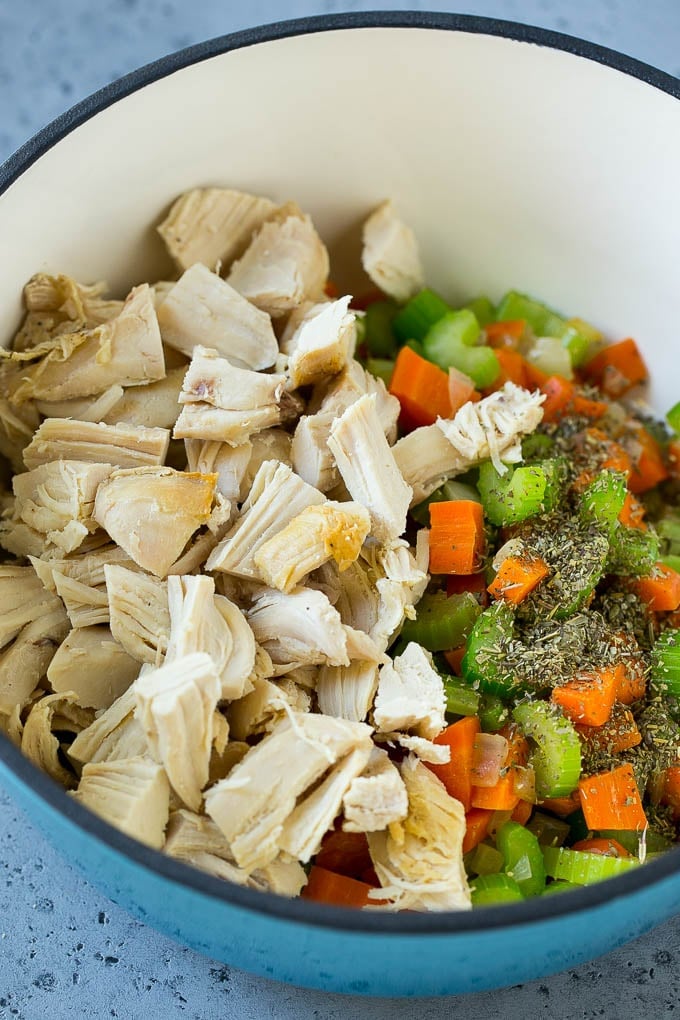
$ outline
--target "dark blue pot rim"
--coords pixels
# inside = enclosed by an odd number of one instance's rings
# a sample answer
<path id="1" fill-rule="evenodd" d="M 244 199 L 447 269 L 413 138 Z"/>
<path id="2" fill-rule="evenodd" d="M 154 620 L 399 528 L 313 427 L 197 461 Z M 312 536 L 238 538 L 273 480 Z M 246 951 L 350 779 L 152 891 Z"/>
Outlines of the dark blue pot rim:
<path id="1" fill-rule="evenodd" d="M 416 913 L 395 914 L 334 908 L 298 899 L 290 900 L 224 882 L 151 849 L 122 834 L 69 797 L 62 788 L 32 764 L 7 738 L 0 734 L 0 759 L 30 790 L 94 838 L 162 879 L 190 888 L 203 895 L 260 915 L 312 926 L 392 936 L 418 934 L 437 935 L 490 932 L 570 916 L 638 893 L 678 873 L 680 846 L 656 860 L 615 879 L 577 891 L 474 912 Z M 465 15 L 408 11 L 402 12 L 356 12 L 283 21 L 223 36 L 180 50 L 130 73 L 83 100 L 36 134 L 0 167 L 0 196 L 38 159 L 75 128 L 120 99 L 183 68 L 230 51 L 285 38 L 342 29 L 397 28 L 452 31 L 495 36 L 563 51 L 604 65 L 642 81 L 680 100 L 680 79 L 616 51 L 557 32 L 503 20 Z"/>

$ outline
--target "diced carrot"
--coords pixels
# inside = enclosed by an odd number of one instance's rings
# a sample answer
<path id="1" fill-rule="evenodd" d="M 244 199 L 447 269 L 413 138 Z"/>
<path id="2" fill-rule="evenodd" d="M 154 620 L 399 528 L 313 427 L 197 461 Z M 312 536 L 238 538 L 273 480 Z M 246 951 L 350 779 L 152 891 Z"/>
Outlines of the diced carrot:
<path id="1" fill-rule="evenodd" d="M 557 798 L 547 798 L 539 802 L 539 807 L 552 813 L 562 818 L 566 818 L 580 808 L 580 797 L 577 789 L 571 795 Z"/>
<path id="2" fill-rule="evenodd" d="M 480 600 L 484 604 L 488 603 L 485 574 L 482 571 L 467 575 L 449 575 L 447 578 L 447 596 L 468 592 L 478 596 L 483 596 Z"/>
<path id="3" fill-rule="evenodd" d="M 635 497 L 631 491 L 627 491 L 623 507 L 619 515 L 618 519 L 620 523 L 627 527 L 637 528 L 641 530 L 647 530 L 647 525 L 644 520 L 645 508 L 643 504 Z"/>
<path id="4" fill-rule="evenodd" d="M 368 895 L 371 890 L 371 886 L 348 876 L 337 874 L 315 864 L 311 868 L 306 885 L 301 892 L 301 897 L 318 902 L 337 906 L 361 908 L 374 901 L 370 900 Z"/>
<path id="5" fill-rule="evenodd" d="M 600 418 L 606 413 L 608 406 L 606 402 L 591 400 L 579 394 L 575 385 L 570 381 L 559 376 L 550 376 L 541 387 L 541 391 L 547 396 L 543 405 L 544 421 L 551 422 L 558 420 L 562 416 L 570 414 L 580 415 L 593 420 Z"/>
<path id="6" fill-rule="evenodd" d="M 315 858 L 315 864 L 329 871 L 350 877 L 359 878 L 372 866 L 366 835 L 362 833 L 345 832 L 341 829 L 335 829 L 327 833 L 322 840 L 321 846 Z"/>
<path id="7" fill-rule="evenodd" d="M 487 589 L 494 598 L 501 599 L 514 605 L 520 604 L 550 573 L 550 569 L 543 559 L 536 555 L 509 556 L 504 559 L 499 568 L 494 579 Z"/>
<path id="8" fill-rule="evenodd" d="M 456 676 L 460 676 L 462 660 L 465 654 L 466 646 L 464 645 L 458 648 L 444 652 L 444 657 Z"/>
<path id="9" fill-rule="evenodd" d="M 356 310 L 365 311 L 368 306 L 379 301 L 385 301 L 385 294 L 380 290 L 375 288 L 360 295 L 353 296 L 350 305 L 351 309 Z"/>
<path id="10" fill-rule="evenodd" d="M 640 452 L 637 458 L 633 460 L 631 473 L 627 484 L 632 492 L 638 494 L 648 491 L 669 477 L 669 472 L 664 461 L 660 446 L 644 426 L 639 426 L 635 431 L 635 439 L 640 448 Z"/>
<path id="11" fill-rule="evenodd" d="M 431 503 L 430 508 L 429 569 L 432 574 L 459 574 L 468 575 L 480 569 L 485 543 L 485 534 L 482 505 L 472 500 L 453 500 Z"/>
<path id="12" fill-rule="evenodd" d="M 525 361 L 525 368 L 527 379 L 528 388 L 539 388 L 545 384 L 549 377 L 548 374 L 541 370 L 529 361 Z"/>
<path id="13" fill-rule="evenodd" d="M 576 725 L 575 728 L 582 740 L 593 747 L 604 750 L 611 754 L 617 754 L 636 746 L 641 743 L 642 738 L 633 715 L 629 708 L 620 703 L 615 703 L 611 716 L 602 726 L 596 726 Z"/>
<path id="14" fill-rule="evenodd" d="M 447 418 L 451 416 L 451 406 L 449 394 L 449 378 L 447 373 L 406 346 L 401 348 L 397 357 L 389 387 L 390 393 L 399 399 L 403 413 L 413 426 L 434 424 L 438 417 Z"/>
<path id="15" fill-rule="evenodd" d="M 638 596 L 652 611 L 661 612 L 677 610 L 680 606 L 680 574 L 668 566 L 660 562 L 655 565 L 652 575 L 645 577 L 637 578 L 631 582 L 632 589 Z"/>
<path id="16" fill-rule="evenodd" d="M 634 386 L 646 380 L 648 376 L 647 370 L 634 339 L 629 338 L 616 343 L 608 345 L 583 366 L 584 375 L 595 383 L 609 396 L 616 399 L 621 396 Z"/>
<path id="17" fill-rule="evenodd" d="M 663 777 L 661 791 L 661 802 L 671 807 L 673 814 L 676 819 L 680 816 L 680 766 L 671 766 L 665 770 Z"/>
<path id="18" fill-rule="evenodd" d="M 533 811 L 533 805 L 527 801 L 521 799 L 511 814 L 511 820 L 517 822 L 522 825 L 525 825 L 529 820 Z"/>
<path id="19" fill-rule="evenodd" d="M 632 468 L 630 457 L 624 448 L 600 429 L 596 427 L 589 427 L 580 434 L 577 452 L 589 462 L 595 462 L 597 471 L 593 471 L 590 466 L 577 477 L 572 486 L 575 491 L 581 492 L 593 479 L 598 470 L 609 470 L 619 472 L 629 478 Z"/>
<path id="20" fill-rule="evenodd" d="M 517 349 L 519 342 L 522 338 L 524 333 L 526 324 L 524 320 L 504 320 L 506 321 L 495 322 L 487 324 L 484 330 L 486 337 L 487 344 L 492 347 L 500 350 L 507 349 Z"/>
<path id="21" fill-rule="evenodd" d="M 526 388 L 528 384 L 528 377 L 526 371 L 526 363 L 523 357 L 516 351 L 509 348 L 501 348 L 494 351 L 500 366 L 500 372 L 493 384 L 483 390 L 485 396 L 500 389 L 509 381 Z"/>
<path id="22" fill-rule="evenodd" d="M 472 807 L 483 808 L 488 810 L 513 811 L 521 799 L 515 790 L 513 769 L 504 774 L 493 787 L 472 787 Z"/>
<path id="23" fill-rule="evenodd" d="M 573 680 L 555 687 L 552 692 L 551 700 L 562 709 L 563 713 L 575 723 L 590 726 L 601 726 L 608 720 L 613 707 L 623 667 L 620 663 L 613 667 L 608 666 L 595 669 L 581 671 Z"/>
<path id="24" fill-rule="evenodd" d="M 632 766 L 627 762 L 610 771 L 596 774 L 580 780 L 578 786 L 581 804 L 586 823 L 589 829 L 597 831 L 602 829 L 641 830 L 648 825 Z"/>
<path id="25" fill-rule="evenodd" d="M 647 688 L 647 671 L 645 663 L 636 641 L 625 632 L 621 631 L 613 635 L 617 645 L 621 649 L 623 670 L 618 676 L 618 684 L 616 692 L 616 701 L 629 706 L 644 696 Z"/>
<path id="26" fill-rule="evenodd" d="M 473 849 L 486 838 L 494 812 L 490 810 L 485 810 L 473 808 L 466 813 L 466 830 L 462 847 L 463 853 L 466 853 Z"/>
<path id="27" fill-rule="evenodd" d="M 471 378 L 464 373 L 450 366 L 448 373 L 448 387 L 450 408 L 448 417 L 453 416 L 458 410 L 472 399 L 476 393 L 475 384 Z"/>
<path id="28" fill-rule="evenodd" d="M 446 728 L 435 738 L 434 743 L 449 747 L 451 755 L 449 763 L 440 765 L 428 764 L 428 768 L 439 778 L 451 796 L 460 801 L 467 813 L 472 805 L 472 771 L 474 741 L 481 728 L 478 716 L 469 716 L 461 719 Z"/>
<path id="29" fill-rule="evenodd" d="M 680 478 L 680 439 L 670 440 L 667 446 L 667 461 L 669 473 L 672 478 L 676 480 Z"/>
<path id="30" fill-rule="evenodd" d="M 608 838 L 596 837 L 581 840 L 573 844 L 570 849 L 608 856 L 617 857 L 630 857 L 632 856 L 617 840 Z"/>

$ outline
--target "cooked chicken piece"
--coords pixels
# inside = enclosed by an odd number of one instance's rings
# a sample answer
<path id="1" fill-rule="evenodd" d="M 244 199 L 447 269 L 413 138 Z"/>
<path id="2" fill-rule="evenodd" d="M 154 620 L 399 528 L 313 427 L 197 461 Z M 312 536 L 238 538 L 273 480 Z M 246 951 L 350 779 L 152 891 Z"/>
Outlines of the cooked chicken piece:
<path id="1" fill-rule="evenodd" d="M 408 814 L 408 798 L 405 785 L 397 768 L 390 760 L 386 751 L 374 747 L 368 763 L 363 772 L 353 780 L 343 799 L 343 830 L 349 832 L 374 832 L 384 830 L 393 823 L 403 821 Z"/>
<path id="2" fill-rule="evenodd" d="M 25 466 L 30 470 L 57 460 L 71 460 L 104 464 L 122 468 L 132 468 L 142 466 L 163 465 L 171 436 L 167 429 L 124 424 L 112 425 L 61 418 L 48 418 L 38 428 L 31 442 L 24 452 Z"/>
<path id="3" fill-rule="evenodd" d="M 426 575 L 429 567 L 430 549 L 430 530 L 426 528 L 420 528 L 417 532 L 415 550 L 415 561 L 416 569 Z"/>
<path id="4" fill-rule="evenodd" d="M 78 763 L 111 761 L 148 754 L 147 740 L 141 724 L 134 716 L 136 701 L 133 685 L 127 691 L 89 725 L 78 734 L 68 750 L 68 757 Z"/>
<path id="5" fill-rule="evenodd" d="M 256 679 L 253 691 L 229 705 L 228 714 L 231 736 L 241 742 L 255 735 L 270 732 L 289 711 L 300 713 L 309 711 L 312 707 L 310 694 L 293 681 L 285 679 L 276 683 L 263 679 Z"/>
<path id="6" fill-rule="evenodd" d="M 268 590 L 256 599 L 247 616 L 256 639 L 270 655 L 274 663 L 302 665 L 307 664 L 328 663 L 332 665 L 348 665 L 347 638 L 339 615 L 322 593 L 301 587 L 288 594 Z"/>
<path id="7" fill-rule="evenodd" d="M 372 745 L 369 737 L 332 767 L 328 774 L 314 790 L 297 803 L 295 808 L 284 824 L 279 842 L 282 850 L 305 864 L 318 852 L 324 835 L 333 825 L 334 820 L 340 811 L 343 800 L 352 783 L 368 764 L 372 751 Z"/>
<path id="8" fill-rule="evenodd" d="M 13 488 L 16 499 L 14 514 L 33 530 L 43 536 L 46 544 L 57 545 L 63 552 L 70 553 L 77 549 L 87 535 L 96 530 L 97 525 L 93 517 L 95 498 L 100 483 L 106 479 L 111 472 L 111 465 L 71 460 L 57 460 L 13 477 Z"/>
<path id="9" fill-rule="evenodd" d="M 364 722 L 373 704 L 378 684 L 378 667 L 376 662 L 354 660 L 347 666 L 320 666 L 316 686 L 319 710 L 324 714 L 357 722 Z"/>
<path id="10" fill-rule="evenodd" d="M 220 263 L 226 267 L 247 247 L 253 234 L 277 208 L 270 199 L 224 188 L 203 188 L 187 191 L 176 200 L 165 219 L 157 228 L 178 268 L 183 272 L 198 261 L 210 267 Z"/>
<path id="11" fill-rule="evenodd" d="M 424 275 L 415 234 L 399 218 L 391 202 L 386 200 L 371 214 L 364 224 L 362 262 L 365 271 L 376 286 L 399 302 L 405 302 L 424 287 Z"/>
<path id="12" fill-rule="evenodd" d="M 0 400 L 0 454 L 8 459 L 14 472 L 20 472 L 24 470 L 23 454 L 41 420 L 33 403 L 26 403 L 18 407 L 12 405 L 8 399 L 3 396 Z"/>
<path id="13" fill-rule="evenodd" d="M 227 776 L 242 759 L 250 748 L 248 744 L 240 741 L 230 740 L 222 751 L 218 751 L 214 742 L 210 760 L 208 786 L 212 785 Z"/>
<path id="14" fill-rule="evenodd" d="M 62 607 L 55 600 L 55 605 L 24 626 L 13 642 L 0 653 L 0 713 L 11 713 L 15 707 L 22 710 L 29 702 L 32 693 L 43 677 L 61 642 L 68 632 L 68 623 Z"/>
<path id="15" fill-rule="evenodd" d="M 355 314 L 349 311 L 350 296 L 346 296 L 335 301 L 312 305 L 287 341 L 282 341 L 282 352 L 289 357 L 288 372 L 292 388 L 318 383 L 338 373 L 352 356 L 356 342 Z"/>
<path id="16" fill-rule="evenodd" d="M 169 855 L 220 878 L 263 891 L 269 891 L 291 897 L 297 896 L 306 882 L 305 871 L 297 861 L 291 861 L 280 856 L 264 867 L 250 873 L 238 867 L 226 839 L 214 822 L 205 816 L 198 815 L 183 809 L 172 813 L 163 850 Z"/>
<path id="17" fill-rule="evenodd" d="M 88 552 L 79 552 L 66 558 L 57 558 L 41 559 L 33 556 L 31 563 L 42 583 L 49 591 L 56 592 L 57 590 L 54 574 L 57 573 L 89 587 L 100 588 L 105 585 L 105 566 L 111 564 L 123 566 L 133 569 L 138 569 L 124 550 L 113 544 L 108 542 L 99 548 Z"/>
<path id="18" fill-rule="evenodd" d="M 74 692 L 66 692 L 42 697 L 34 703 L 25 722 L 22 738 L 21 750 L 32 762 L 65 787 L 71 788 L 76 785 L 75 775 L 63 766 L 59 756 L 60 742 L 55 733 L 68 732 L 77 734 L 91 724 L 93 713 L 79 706 Z"/>
<path id="19" fill-rule="evenodd" d="M 406 525 L 406 517 L 411 498 L 411 490 L 402 477 L 383 432 L 377 412 L 377 399 L 375 395 L 366 395 L 354 402 L 332 426 L 328 443 L 343 479 L 353 499 L 365 506 L 371 515 L 372 534 L 380 541 L 388 541 L 401 535 Z"/>
<path id="20" fill-rule="evenodd" d="M 184 405 L 173 432 L 175 438 L 221 441 L 237 446 L 247 441 L 252 434 L 285 420 L 291 401 L 285 391 L 285 375 L 262 373 L 236 367 L 210 349 L 197 346 L 185 378 L 179 400 Z"/>
<path id="21" fill-rule="evenodd" d="M 170 638 L 170 615 L 168 603 L 168 583 L 146 574 L 130 570 L 122 566 L 111 564 L 104 568 L 109 607 L 111 632 L 115 640 L 138 662 L 159 665 L 167 649 Z"/>
<path id="22" fill-rule="evenodd" d="M 243 504 L 240 516 L 208 559 L 205 569 L 227 572 L 243 578 L 260 579 L 261 575 L 255 563 L 255 555 L 262 545 L 281 530 L 306 508 L 324 503 L 326 497 L 294 474 L 289 467 L 272 460 L 264 462 L 259 469 L 247 498 Z"/>
<path id="23" fill-rule="evenodd" d="M 239 501 L 242 482 L 249 464 L 252 452 L 252 444 L 249 440 L 235 447 L 223 442 L 192 439 L 186 439 L 185 444 L 189 471 L 204 473 L 213 473 L 217 475 L 217 491 L 234 503 Z"/>
<path id="24" fill-rule="evenodd" d="M 28 312 L 60 312 L 64 317 L 74 321 L 81 321 L 88 326 L 93 326 L 109 321 L 120 313 L 123 302 L 116 300 L 109 300 L 102 297 L 107 288 L 106 283 L 100 282 L 90 285 L 84 285 L 63 274 L 53 276 L 43 273 L 38 273 L 31 278 L 24 287 L 23 298 Z"/>
<path id="25" fill-rule="evenodd" d="M 365 370 L 357 360 L 351 360 L 342 371 L 323 385 L 315 387 L 307 408 L 308 414 L 325 413 L 338 417 L 362 396 L 372 395 L 376 396 L 376 408 L 382 429 L 391 446 L 397 436 L 397 423 L 401 408 L 398 399 L 388 392 L 383 381 Z"/>
<path id="26" fill-rule="evenodd" d="M 18 636 L 25 626 L 51 614 L 61 612 L 64 620 L 62 603 L 56 595 L 46 589 L 32 567 L 24 567 L 6 564 L 0 566 L 0 649 L 4 647 Z"/>
<path id="27" fill-rule="evenodd" d="M 282 428 L 273 427 L 252 435 L 250 440 L 251 450 L 250 459 L 242 479 L 237 502 L 244 502 L 251 490 L 258 471 L 265 461 L 276 461 L 292 468 L 291 455 L 291 447 L 292 437 Z"/>
<path id="28" fill-rule="evenodd" d="M 104 420 L 106 416 L 123 398 L 125 391 L 122 386 L 114 384 L 94 399 L 88 398 L 57 401 L 36 401 L 35 405 L 40 413 L 46 418 L 71 418 L 83 422 L 99 422 Z M 154 386 L 160 384 L 149 384 Z"/>
<path id="29" fill-rule="evenodd" d="M 74 798 L 109 823 L 131 837 L 156 849 L 161 849 L 164 842 L 164 835 L 169 815 L 169 785 L 163 768 L 145 755 L 84 765 L 78 789 L 73 793 Z"/>
<path id="30" fill-rule="evenodd" d="M 196 263 L 187 269 L 157 309 L 158 321 L 164 343 L 191 357 L 197 345 L 212 349 L 235 365 L 246 369 L 261 370 L 273 365 L 278 354 L 278 344 L 269 316 L 252 304 L 224 280 L 201 263 Z"/>
<path id="31" fill-rule="evenodd" d="M 462 804 L 449 796 L 441 782 L 416 757 L 409 757 L 401 765 L 401 774 L 408 796 L 408 814 L 405 820 L 392 826 L 386 831 L 368 833 L 370 855 L 382 887 L 380 897 L 388 897 L 390 910 L 424 910 L 437 911 L 471 909 L 471 900 L 463 860 L 462 843 L 465 832 L 465 816 Z"/>
<path id="32" fill-rule="evenodd" d="M 325 493 L 335 486 L 339 478 L 339 473 L 328 445 L 328 439 L 335 415 L 320 413 L 313 415 L 307 415 L 300 418 L 293 437 L 291 449 L 292 464 L 296 472 L 304 481 Z"/>
<path id="33" fill-rule="evenodd" d="M 275 729 L 254 747 L 226 778 L 208 790 L 205 797 L 206 812 L 216 823 L 227 839 L 239 866 L 249 871 L 264 866 L 276 858 L 285 823 L 295 809 L 297 800 L 334 765 L 356 749 L 370 746 L 370 727 L 311 713 L 292 714 L 278 724 Z"/>
<path id="34" fill-rule="evenodd" d="M 253 558 L 256 567 L 267 584 L 287 593 L 292 591 L 307 574 L 333 558 L 340 570 L 346 569 L 358 556 L 370 528 L 370 519 L 367 510 L 358 503 L 336 503 L 328 501 L 317 506 L 307 507 L 280 531 L 259 547 Z"/>
<path id="35" fill-rule="evenodd" d="M 171 621 L 170 638 L 166 655 L 166 663 L 200 652 L 208 653 L 220 682 L 220 700 L 230 700 L 242 697 L 255 663 L 255 640 L 250 626 L 239 608 L 223 596 L 215 594 L 214 580 L 206 576 L 169 576 L 168 581 L 168 601 Z"/>
<path id="36" fill-rule="evenodd" d="M 376 736 L 378 740 L 414 753 L 420 760 L 429 764 L 447 764 L 451 759 L 450 747 L 443 745 L 439 745 L 423 737 L 397 732 L 392 733 L 382 733 Z"/>
<path id="37" fill-rule="evenodd" d="M 52 574 L 57 593 L 62 600 L 72 627 L 77 628 L 91 627 L 102 624 L 108 624 L 110 619 L 108 599 L 105 587 L 91 587 L 62 574 L 55 570 Z"/>
<path id="38" fill-rule="evenodd" d="M 164 378 L 165 372 L 160 333 L 149 287 L 145 283 L 131 291 L 121 311 L 116 317 L 93 328 L 63 334 L 25 354 L 14 354 L 15 358 L 26 359 L 27 354 L 38 359 L 23 370 L 23 381 L 14 393 L 13 400 L 19 403 L 32 398 L 53 401 L 99 394 L 115 383 L 122 386 L 142 384 Z"/>
<path id="39" fill-rule="evenodd" d="M 168 467 L 146 467 L 129 470 L 114 471 L 107 480 L 100 485 L 96 497 L 94 518 L 113 539 L 143 568 L 163 577 L 181 553 L 194 532 L 209 521 L 217 476 L 175 471 Z"/>
<path id="40" fill-rule="evenodd" d="M 242 257 L 232 266 L 228 281 L 238 292 L 273 318 L 279 318 L 298 306 L 306 299 L 317 300 L 321 297 L 329 269 L 328 254 L 309 217 L 297 213 L 281 219 L 264 222 Z"/>
<path id="41" fill-rule="evenodd" d="M 178 367 L 167 367 L 167 373 L 165 378 L 144 386 L 127 387 L 116 402 L 96 419 L 112 425 L 127 424 L 155 428 L 172 429 L 180 412 L 179 398 L 186 369 L 186 364 Z"/>
<path id="42" fill-rule="evenodd" d="M 343 628 L 346 636 L 347 646 L 347 654 L 350 660 L 356 659 L 376 663 L 382 663 L 388 660 L 384 650 L 377 645 L 370 636 L 343 623 Z"/>
<path id="43" fill-rule="evenodd" d="M 55 694 L 73 690 L 81 706 L 97 709 L 107 709 L 125 692 L 135 679 L 139 671 L 139 663 L 125 652 L 121 645 L 114 640 L 110 628 L 102 625 L 71 630 L 56 652 L 47 670 L 47 678 Z"/>
<path id="44" fill-rule="evenodd" d="M 12 510 L 5 510 L 0 525 L 0 546 L 8 552 L 19 558 L 27 558 L 40 556 L 46 553 L 44 536 L 28 526 L 24 522 L 12 517 Z"/>
<path id="45" fill-rule="evenodd" d="M 23 733 L 23 724 L 19 705 L 17 705 L 8 713 L 0 710 L 0 731 L 20 750 Z"/>
<path id="46" fill-rule="evenodd" d="M 414 618 L 414 607 L 423 595 L 429 579 L 428 574 L 419 568 L 406 540 L 398 540 L 377 550 L 374 560 L 376 576 L 375 587 L 379 595 L 379 603 L 376 623 L 369 629 L 369 634 L 381 650 L 385 650 L 400 629 L 406 617 Z"/>
<path id="47" fill-rule="evenodd" d="M 490 457 L 499 472 L 505 473 L 504 463 L 515 463 L 521 459 L 521 439 L 535 430 L 543 416 L 541 405 L 545 397 L 537 391 L 532 393 L 507 381 L 502 389 L 475 403 L 466 403 L 451 420 L 439 419 L 435 425 L 420 427 L 397 442 L 394 448 L 395 459 L 404 478 L 413 488 L 413 504 L 421 502 L 449 477 L 462 473 Z"/>
<path id="48" fill-rule="evenodd" d="M 381 731 L 412 730 L 415 735 L 431 739 L 438 735 L 445 726 L 446 699 L 442 679 L 433 667 L 431 654 L 412 641 L 402 654 L 394 659 L 393 664 L 386 663 L 381 669 L 374 711 L 375 726 Z"/>
<path id="49" fill-rule="evenodd" d="M 172 787 L 187 806 L 196 811 L 200 806 L 202 797 L 201 792 L 208 781 L 215 709 L 221 695 L 220 680 L 211 657 L 201 652 L 177 658 L 154 670 L 141 672 L 134 685 L 137 706 L 136 714 L 143 726 L 152 755 L 163 764 Z"/>
<path id="50" fill-rule="evenodd" d="M 340 575 L 335 567 L 336 575 L 334 579 L 328 579 L 329 584 L 334 582 L 337 587 L 337 598 L 334 604 L 346 624 L 366 633 L 375 635 L 379 619 L 379 610 L 380 600 L 375 586 L 376 574 L 363 555 Z M 328 571 L 328 565 L 323 569 Z"/>

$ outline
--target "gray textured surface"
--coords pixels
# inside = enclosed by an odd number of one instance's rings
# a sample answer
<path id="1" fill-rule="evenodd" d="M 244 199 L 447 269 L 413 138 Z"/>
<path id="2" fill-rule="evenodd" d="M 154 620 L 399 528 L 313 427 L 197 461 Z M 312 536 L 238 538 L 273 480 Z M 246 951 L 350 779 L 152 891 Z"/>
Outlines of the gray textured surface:
<path id="1" fill-rule="evenodd" d="M 69 868 L 0 791 L 0 1019 L 138 1017 L 243 1020 L 272 1016 L 280 1020 L 356 1018 L 402 1020 L 418 1015 L 423 1020 L 482 1018 L 592 1018 L 655 1017 L 680 1012 L 680 918 L 605 958 L 546 980 L 472 998 L 407 1002 L 354 1000 L 281 986 L 223 967 L 165 939 L 108 902 Z M 182 3 L 169 0 L 0 0 L 0 160 L 50 119 L 87 94 L 142 63 L 199 40 L 255 24 L 314 13 L 369 9 L 455 9 L 443 3 L 321 2 L 257 0 L 239 4 L 225 0 Z M 458 5 L 460 11 L 510 18 L 571 33 L 616 48 L 680 76 L 680 1 L 670 0 L 491 0 Z"/>

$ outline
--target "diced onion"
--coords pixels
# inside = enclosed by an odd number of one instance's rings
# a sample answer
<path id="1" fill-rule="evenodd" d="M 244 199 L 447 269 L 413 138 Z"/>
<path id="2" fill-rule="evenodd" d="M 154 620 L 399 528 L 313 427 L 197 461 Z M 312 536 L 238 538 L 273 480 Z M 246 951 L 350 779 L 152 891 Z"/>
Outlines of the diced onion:
<path id="1" fill-rule="evenodd" d="M 479 733 L 474 742 L 471 774 L 473 778 L 473 785 L 481 787 L 494 787 L 500 778 L 501 772 L 508 755 L 508 742 L 506 738 L 498 734 Z"/>
<path id="2" fill-rule="evenodd" d="M 521 799 L 530 803 L 536 803 L 536 792 L 535 773 L 532 767 L 528 767 L 516 766 L 514 770 L 514 780 L 513 785 L 515 794 L 519 796 Z"/>
<path id="3" fill-rule="evenodd" d="M 564 347 L 561 340 L 550 337 L 538 337 L 526 355 L 527 360 L 541 371 L 549 375 L 558 375 L 567 379 L 573 379 L 571 359 L 568 349 Z"/>

